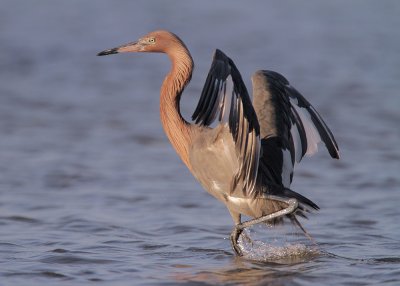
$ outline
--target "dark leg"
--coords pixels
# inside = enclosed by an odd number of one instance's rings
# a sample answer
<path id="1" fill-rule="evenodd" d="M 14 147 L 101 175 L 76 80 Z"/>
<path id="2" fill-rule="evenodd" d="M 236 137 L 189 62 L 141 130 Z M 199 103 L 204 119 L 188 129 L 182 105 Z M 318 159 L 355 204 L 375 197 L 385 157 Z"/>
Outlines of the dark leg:
<path id="1" fill-rule="evenodd" d="M 241 223 L 236 224 L 230 236 L 232 247 L 235 252 L 238 256 L 242 256 L 243 254 L 239 246 L 238 245 L 237 241 L 244 228 L 245 228 L 264 222 L 286 215 L 293 213 L 297 209 L 298 205 L 298 201 L 295 199 L 284 199 L 279 197 L 273 196 L 264 196 L 265 199 L 274 200 L 286 203 L 288 205 L 287 208 L 281 210 L 271 214 L 263 216 L 259 218 L 248 221 Z"/>
<path id="2" fill-rule="evenodd" d="M 238 225 L 236 225 L 233 230 L 230 236 L 231 244 L 234 251 L 238 256 L 243 256 L 243 254 L 237 242 L 241 233 L 243 232 L 243 229 L 238 228 Z"/>
<path id="3" fill-rule="evenodd" d="M 235 226 L 230 236 L 230 237 L 232 248 L 234 251 L 238 256 L 242 256 L 242 252 L 237 242 L 237 241 L 243 230 L 236 227 L 241 224 L 241 217 L 240 213 L 235 212 L 235 211 L 228 208 L 229 211 L 235 223 Z"/>

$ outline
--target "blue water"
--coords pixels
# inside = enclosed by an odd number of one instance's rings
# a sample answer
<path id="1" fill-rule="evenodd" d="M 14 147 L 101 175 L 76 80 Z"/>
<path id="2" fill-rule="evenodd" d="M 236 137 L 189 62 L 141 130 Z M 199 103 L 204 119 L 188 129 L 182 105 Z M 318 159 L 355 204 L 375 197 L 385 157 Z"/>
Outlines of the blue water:
<path id="1" fill-rule="evenodd" d="M 396 1 L 79 1 L 24 1 L 2 0 L 0 13 L 0 285 L 87 285 L 93 282 L 109 285 L 304 285 L 400 285 L 400 229 L 399 225 L 400 179 L 400 94 L 400 4 Z M 188 118 L 194 109 L 211 62 L 213 50 L 218 47 L 234 60 L 250 88 L 250 74 L 261 68 L 279 71 L 314 104 L 335 134 L 341 153 L 340 161 L 331 160 L 323 147 L 317 156 L 303 160 L 297 167 L 292 188 L 316 202 L 322 209 L 301 222 L 316 241 L 310 242 L 290 233 L 292 228 L 282 230 L 253 228 L 250 235 L 258 241 L 249 247 L 247 259 L 237 258 L 232 254 L 228 237 L 233 225 L 227 209 L 205 192 L 179 160 L 166 138 L 159 122 L 159 87 L 170 65 L 166 56 L 150 54 L 95 57 L 99 51 L 132 41 L 150 31 L 161 28 L 175 32 L 184 40 L 192 53 L 196 66 L 192 82 L 183 95 L 182 112 Z M 289 242 L 289 257 L 264 261 L 265 254 L 278 253 Z M 270 248 L 270 241 L 283 244 Z"/>

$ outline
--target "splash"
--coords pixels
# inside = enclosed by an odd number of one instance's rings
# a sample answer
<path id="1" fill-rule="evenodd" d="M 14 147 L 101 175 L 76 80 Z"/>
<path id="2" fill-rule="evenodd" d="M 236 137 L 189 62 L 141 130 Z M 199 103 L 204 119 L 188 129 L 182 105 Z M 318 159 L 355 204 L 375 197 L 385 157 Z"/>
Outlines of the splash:
<path id="1" fill-rule="evenodd" d="M 246 230 L 240 237 L 238 241 L 243 254 L 246 259 L 258 261 L 288 264 L 297 263 L 307 261 L 320 255 L 321 253 L 316 244 L 309 241 L 305 237 L 294 234 L 286 234 L 278 238 L 270 239 L 265 242 L 260 240 L 256 240 L 250 237 L 250 231 Z"/>

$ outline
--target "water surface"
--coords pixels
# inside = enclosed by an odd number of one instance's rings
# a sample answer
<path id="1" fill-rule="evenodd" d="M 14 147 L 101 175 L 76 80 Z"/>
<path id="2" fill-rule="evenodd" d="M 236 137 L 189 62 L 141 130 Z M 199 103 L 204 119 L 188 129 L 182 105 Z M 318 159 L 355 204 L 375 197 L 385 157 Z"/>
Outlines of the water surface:
<path id="1" fill-rule="evenodd" d="M 399 173 L 400 169 L 400 97 L 398 93 L 400 73 L 400 4 L 396 1 L 304 1 L 185 1 L 9 1 L 3 1 L 0 15 L 0 285 L 88 285 L 91 281 L 108 285 L 307 285 L 400 285 Z M 191 49 L 196 65 L 193 81 L 183 96 L 182 111 L 188 119 L 198 99 L 215 48 L 221 48 L 235 61 L 248 85 L 251 73 L 260 68 L 276 70 L 284 74 L 318 109 L 336 136 L 342 156 L 340 161 L 331 160 L 325 150 L 312 158 L 306 158 L 297 168 L 292 188 L 316 202 L 322 209 L 301 222 L 315 240 L 318 248 L 296 235 L 281 235 L 269 230 L 254 229 L 251 234 L 260 241 L 251 247 L 265 249 L 265 243 L 281 242 L 292 237 L 301 241 L 288 243 L 302 252 L 293 259 L 280 259 L 264 262 L 237 258 L 232 254 L 228 237 L 233 224 L 227 210 L 204 191 L 179 160 L 162 132 L 158 112 L 158 91 L 169 65 L 167 57 L 160 55 L 122 55 L 98 58 L 96 52 L 133 40 L 147 32 L 159 28 L 169 29 L 180 35 Z M 274 239 L 263 240 L 270 234 Z"/>

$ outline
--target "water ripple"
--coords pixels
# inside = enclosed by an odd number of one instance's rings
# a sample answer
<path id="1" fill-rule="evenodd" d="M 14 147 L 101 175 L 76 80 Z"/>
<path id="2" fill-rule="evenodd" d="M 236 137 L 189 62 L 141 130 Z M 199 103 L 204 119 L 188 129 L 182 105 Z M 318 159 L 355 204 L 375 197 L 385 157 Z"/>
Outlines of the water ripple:
<path id="1" fill-rule="evenodd" d="M 74 255 L 59 255 L 55 256 L 53 255 L 49 255 L 45 257 L 38 260 L 41 261 L 39 262 L 53 264 L 51 263 L 60 264 L 107 264 L 114 263 L 115 261 L 108 259 L 102 259 L 88 258 L 80 256 Z"/>
<path id="2" fill-rule="evenodd" d="M 400 68 L 399 2 L 365 0 L 361 6 L 355 1 L 250 1 L 210 1 L 119 1 L 118 5 L 105 0 L 92 1 L 25 1 L 23 6 L 12 0 L 1 0 L 0 16 L 0 285 L 86 285 L 95 283 L 109 285 L 398 285 L 400 268 L 400 230 L 398 226 L 400 193 L 399 144 Z M 296 239 L 297 229 L 281 233 L 277 227 L 251 232 L 253 243 L 240 239 L 246 256 L 239 258 L 232 253 L 229 237 L 233 224 L 225 207 L 206 193 L 176 155 L 162 131 L 159 119 L 159 89 L 169 65 L 167 57 L 141 54 L 100 58 L 95 56 L 97 51 L 137 38 L 155 27 L 174 29 L 185 40 L 196 62 L 193 80 L 182 96 L 181 112 L 187 120 L 198 102 L 214 48 L 220 47 L 232 57 L 251 91 L 250 73 L 259 68 L 272 69 L 282 73 L 318 110 L 335 135 L 341 150 L 341 160 L 330 160 L 323 144 L 314 158 L 305 158 L 296 168 L 292 189 L 316 202 L 322 209 L 301 222 L 317 242 L 317 247 L 306 239 Z"/>
<path id="3" fill-rule="evenodd" d="M 20 222 L 32 224 L 37 224 L 41 223 L 41 221 L 37 219 L 30 217 L 18 215 L 14 215 L 12 216 L 0 216 L 0 220 L 12 221 L 15 222 Z"/>

